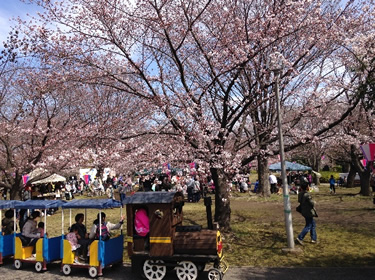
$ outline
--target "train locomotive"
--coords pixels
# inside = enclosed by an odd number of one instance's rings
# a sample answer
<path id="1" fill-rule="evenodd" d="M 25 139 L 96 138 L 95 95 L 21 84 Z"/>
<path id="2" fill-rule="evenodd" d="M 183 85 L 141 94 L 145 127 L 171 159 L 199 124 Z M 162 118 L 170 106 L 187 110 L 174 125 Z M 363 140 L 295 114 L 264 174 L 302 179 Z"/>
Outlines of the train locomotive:
<path id="1" fill-rule="evenodd" d="M 133 272 L 143 274 L 147 279 L 158 280 L 163 279 L 168 270 L 175 269 L 179 280 L 188 279 L 192 280 L 197 279 L 198 273 L 204 270 L 207 264 L 209 265 L 208 274 L 208 279 L 213 280 L 221 280 L 228 268 L 227 264 L 224 260 L 222 238 L 219 230 L 212 224 L 211 205 L 211 197 L 205 197 L 205 202 L 207 214 L 208 227 L 204 229 L 201 225 L 187 226 L 182 225 L 183 219 L 184 196 L 178 192 L 140 192 L 126 198 L 124 202 L 126 206 L 127 218 L 127 249 L 131 262 Z"/>

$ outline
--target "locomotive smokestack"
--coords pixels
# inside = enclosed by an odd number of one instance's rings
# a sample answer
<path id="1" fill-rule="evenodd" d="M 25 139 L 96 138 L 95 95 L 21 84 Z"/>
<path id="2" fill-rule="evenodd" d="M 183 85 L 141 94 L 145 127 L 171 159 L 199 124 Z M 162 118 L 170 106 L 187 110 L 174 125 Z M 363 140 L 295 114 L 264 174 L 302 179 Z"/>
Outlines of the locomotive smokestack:
<path id="1" fill-rule="evenodd" d="M 211 197 L 206 196 L 205 198 L 204 196 L 204 204 L 206 207 L 207 221 L 208 229 L 212 230 L 213 228 L 212 217 L 212 213 L 211 208 L 212 202 Z"/>

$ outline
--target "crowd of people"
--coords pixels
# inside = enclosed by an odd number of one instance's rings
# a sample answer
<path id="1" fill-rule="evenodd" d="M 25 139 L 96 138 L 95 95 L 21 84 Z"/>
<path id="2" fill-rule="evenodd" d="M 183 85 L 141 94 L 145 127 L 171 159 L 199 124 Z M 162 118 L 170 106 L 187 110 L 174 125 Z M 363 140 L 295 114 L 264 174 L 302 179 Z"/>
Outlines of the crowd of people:
<path id="1" fill-rule="evenodd" d="M 209 177 L 204 178 L 197 175 L 188 175 L 184 176 L 181 174 L 175 174 L 172 176 L 168 176 L 164 174 L 158 175 L 152 173 L 144 176 L 140 176 L 135 184 L 136 188 L 140 191 L 178 191 L 183 193 L 187 197 L 187 201 L 192 202 L 198 202 L 202 197 L 208 193 L 214 193 L 215 187 L 212 179 Z"/>
<path id="2" fill-rule="evenodd" d="M 109 198 L 114 198 L 123 201 L 127 194 L 137 191 L 155 191 L 177 191 L 182 192 L 189 202 L 197 202 L 208 193 L 215 193 L 215 184 L 210 176 L 193 174 L 183 174 L 178 172 L 173 174 L 157 174 L 151 173 L 133 177 L 121 175 L 117 176 L 108 176 L 104 181 L 99 177 L 94 177 L 87 184 L 83 178 L 70 177 L 66 182 L 51 183 L 43 185 L 33 186 L 28 183 L 24 189 L 23 196 L 24 201 L 38 194 L 39 196 L 52 195 L 57 199 L 63 199 L 68 200 L 73 199 L 76 195 L 99 196 L 105 195 Z M 250 193 L 258 193 L 260 188 L 258 180 L 252 183 L 248 174 L 241 174 L 235 176 L 227 182 L 230 192 Z M 307 182 L 310 188 L 313 188 L 311 173 L 301 174 L 303 173 L 293 172 L 288 174 L 287 178 L 290 192 L 297 194 L 301 180 Z M 271 194 L 282 194 L 282 183 L 281 178 L 271 174 L 269 180 Z M 335 191 L 334 187 L 331 187 L 333 193 Z"/>

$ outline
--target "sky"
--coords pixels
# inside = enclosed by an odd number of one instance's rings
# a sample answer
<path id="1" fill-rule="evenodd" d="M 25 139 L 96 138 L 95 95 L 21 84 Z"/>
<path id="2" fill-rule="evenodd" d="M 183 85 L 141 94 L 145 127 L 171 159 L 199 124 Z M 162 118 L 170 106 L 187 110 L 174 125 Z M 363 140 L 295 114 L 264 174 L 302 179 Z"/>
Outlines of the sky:
<path id="1" fill-rule="evenodd" d="M 7 39 L 8 35 L 11 30 L 11 25 L 16 25 L 10 21 L 10 18 L 19 16 L 24 19 L 26 19 L 26 14 L 35 14 L 37 9 L 36 5 L 25 4 L 19 0 L 0 0 L 0 50 L 3 46 L 3 42 Z"/>

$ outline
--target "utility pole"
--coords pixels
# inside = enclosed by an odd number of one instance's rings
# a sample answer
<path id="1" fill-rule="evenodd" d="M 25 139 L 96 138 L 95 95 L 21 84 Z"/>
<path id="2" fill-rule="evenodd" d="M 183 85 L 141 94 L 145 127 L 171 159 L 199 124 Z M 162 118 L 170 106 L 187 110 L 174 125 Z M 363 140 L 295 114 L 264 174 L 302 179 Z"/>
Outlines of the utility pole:
<path id="1" fill-rule="evenodd" d="M 270 70 L 274 71 L 275 79 L 275 93 L 277 109 L 277 121 L 278 129 L 279 143 L 281 166 L 282 186 L 283 190 L 284 210 L 285 223 L 287 238 L 287 250 L 294 250 L 295 246 L 294 239 L 292 219 L 291 206 L 289 193 L 289 189 L 287 181 L 286 172 L 285 162 L 284 145 L 282 127 L 282 122 L 280 108 L 279 88 L 280 76 L 283 66 L 283 57 L 281 53 L 274 53 L 271 59 L 270 64 Z"/>

